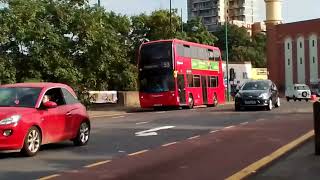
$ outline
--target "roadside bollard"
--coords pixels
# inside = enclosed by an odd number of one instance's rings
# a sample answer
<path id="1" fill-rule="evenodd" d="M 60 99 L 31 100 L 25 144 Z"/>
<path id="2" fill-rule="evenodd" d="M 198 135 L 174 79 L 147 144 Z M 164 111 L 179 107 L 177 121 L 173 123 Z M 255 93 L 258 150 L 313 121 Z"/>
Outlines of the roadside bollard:
<path id="1" fill-rule="evenodd" d="M 315 141 L 315 155 L 320 155 L 320 102 L 318 101 L 316 101 L 313 105 L 314 122 Z"/>

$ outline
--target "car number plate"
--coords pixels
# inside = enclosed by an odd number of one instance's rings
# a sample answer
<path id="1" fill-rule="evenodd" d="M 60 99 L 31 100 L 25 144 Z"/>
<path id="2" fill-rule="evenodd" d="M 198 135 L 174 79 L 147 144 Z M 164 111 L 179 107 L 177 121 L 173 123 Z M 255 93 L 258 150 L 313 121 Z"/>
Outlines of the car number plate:
<path id="1" fill-rule="evenodd" d="M 252 104 L 256 104 L 256 101 L 245 101 L 245 104 L 252 105 Z"/>

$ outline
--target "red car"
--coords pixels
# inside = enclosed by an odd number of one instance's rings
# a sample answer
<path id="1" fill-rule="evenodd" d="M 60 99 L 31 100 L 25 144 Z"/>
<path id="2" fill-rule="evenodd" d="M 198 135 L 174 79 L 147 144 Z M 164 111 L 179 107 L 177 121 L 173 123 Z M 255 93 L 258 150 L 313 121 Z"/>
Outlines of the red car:
<path id="1" fill-rule="evenodd" d="M 45 144 L 58 142 L 68 140 L 72 140 L 76 146 L 82 146 L 88 144 L 90 133 L 90 121 L 86 109 L 77 99 L 75 92 L 67 85 L 56 83 L 19 83 L 17 84 L 4 85 L 0 86 L 0 150 L 21 150 L 22 153 L 27 156 L 34 156 L 39 150 L 41 145 Z"/>

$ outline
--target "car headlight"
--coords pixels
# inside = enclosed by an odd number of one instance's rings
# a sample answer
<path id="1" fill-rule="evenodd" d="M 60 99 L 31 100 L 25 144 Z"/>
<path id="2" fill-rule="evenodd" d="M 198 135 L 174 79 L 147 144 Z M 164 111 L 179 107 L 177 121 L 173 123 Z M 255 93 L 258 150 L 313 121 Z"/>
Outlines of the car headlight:
<path id="1" fill-rule="evenodd" d="M 266 99 L 268 99 L 269 98 L 268 93 L 263 93 L 261 94 L 260 94 L 259 98 Z"/>
<path id="2" fill-rule="evenodd" d="M 21 118 L 21 115 L 13 115 L 10 117 L 6 118 L 2 120 L 0 120 L 0 125 L 6 125 L 18 123 Z"/>

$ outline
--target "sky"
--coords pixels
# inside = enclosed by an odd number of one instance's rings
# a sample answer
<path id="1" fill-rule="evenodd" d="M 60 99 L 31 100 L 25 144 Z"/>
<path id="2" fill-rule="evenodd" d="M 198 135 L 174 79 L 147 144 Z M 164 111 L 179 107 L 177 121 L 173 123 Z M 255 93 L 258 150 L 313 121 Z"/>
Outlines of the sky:
<path id="1" fill-rule="evenodd" d="M 105 9 L 109 11 L 111 10 L 117 13 L 125 14 L 129 16 L 133 15 L 137 15 L 144 12 L 149 13 L 155 10 L 160 9 L 169 9 L 169 4 L 170 0 L 101 0 L 101 4 L 105 7 Z M 282 11 L 284 23 L 293 22 L 311 19 L 320 18 L 320 14 L 319 7 L 320 3 L 319 0 L 282 0 L 283 4 L 283 7 Z M 257 6 L 255 9 L 257 16 L 254 21 L 265 21 L 265 9 L 264 0 L 256 0 Z M 183 18 L 185 22 L 187 19 L 187 0 L 172 0 L 172 8 L 177 8 L 183 10 Z M 90 0 L 91 4 L 97 2 L 97 0 Z"/>

